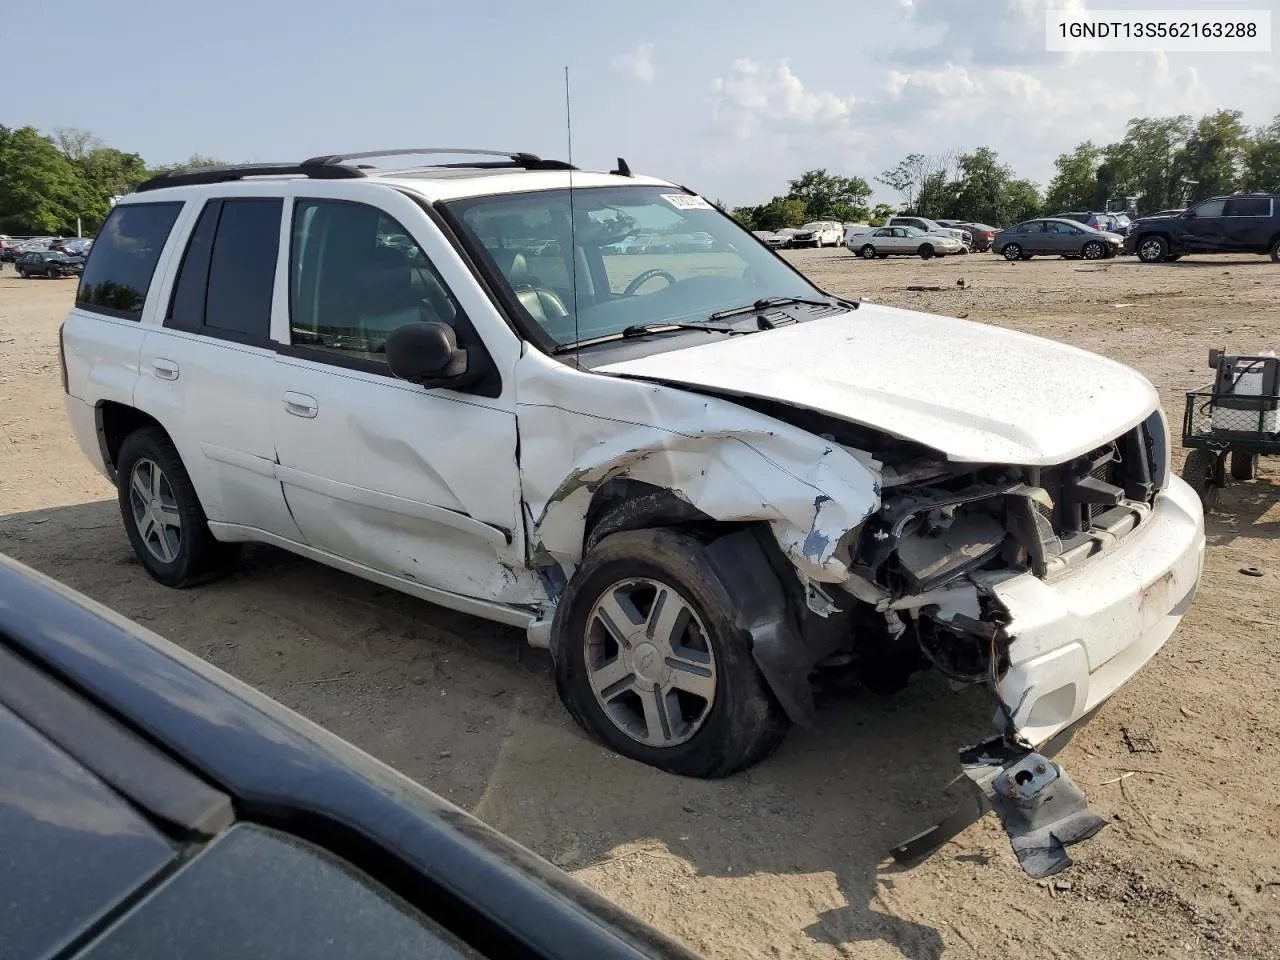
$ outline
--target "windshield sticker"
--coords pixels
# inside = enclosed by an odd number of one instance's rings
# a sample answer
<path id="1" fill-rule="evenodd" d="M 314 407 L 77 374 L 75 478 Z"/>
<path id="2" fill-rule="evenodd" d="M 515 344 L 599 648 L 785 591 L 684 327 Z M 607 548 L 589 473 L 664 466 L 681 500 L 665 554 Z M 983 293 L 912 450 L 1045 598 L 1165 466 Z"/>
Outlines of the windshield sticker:
<path id="1" fill-rule="evenodd" d="M 677 209 L 712 209 L 712 205 L 708 201 L 701 197 L 696 195 L 682 194 L 665 194 L 661 197 Z"/>

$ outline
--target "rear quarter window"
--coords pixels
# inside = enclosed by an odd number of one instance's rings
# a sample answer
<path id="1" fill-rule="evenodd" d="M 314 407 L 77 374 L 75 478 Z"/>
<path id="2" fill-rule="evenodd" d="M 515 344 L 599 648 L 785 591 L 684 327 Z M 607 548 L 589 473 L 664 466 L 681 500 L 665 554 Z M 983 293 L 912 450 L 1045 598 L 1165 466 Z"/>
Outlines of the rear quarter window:
<path id="1" fill-rule="evenodd" d="M 83 272 L 76 299 L 77 305 L 85 310 L 139 321 L 159 258 L 182 206 L 182 203 L 140 203 L 116 206 L 104 223 L 92 248 Z"/>

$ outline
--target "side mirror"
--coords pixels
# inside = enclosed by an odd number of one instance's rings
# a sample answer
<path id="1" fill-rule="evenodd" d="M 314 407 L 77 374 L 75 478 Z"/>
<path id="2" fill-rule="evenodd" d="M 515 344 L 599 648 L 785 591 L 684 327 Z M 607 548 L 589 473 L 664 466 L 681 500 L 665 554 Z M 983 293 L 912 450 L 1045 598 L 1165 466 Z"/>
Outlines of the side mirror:
<path id="1" fill-rule="evenodd" d="M 466 374 L 468 365 L 467 351 L 458 347 L 453 327 L 438 321 L 404 324 L 391 333 L 385 344 L 387 360 L 392 372 L 396 377 L 427 386 L 438 386 L 454 383 Z"/>

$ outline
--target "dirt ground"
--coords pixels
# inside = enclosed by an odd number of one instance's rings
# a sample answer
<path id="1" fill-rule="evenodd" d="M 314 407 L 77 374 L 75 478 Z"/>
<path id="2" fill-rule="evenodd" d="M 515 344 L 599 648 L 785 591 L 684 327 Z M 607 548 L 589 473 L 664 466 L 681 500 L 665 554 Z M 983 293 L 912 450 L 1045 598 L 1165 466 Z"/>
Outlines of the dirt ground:
<path id="1" fill-rule="evenodd" d="M 266 547 L 249 550 L 242 570 L 224 582 L 180 593 L 153 584 L 132 556 L 109 485 L 86 464 L 65 423 L 56 354 L 57 327 L 73 298 L 74 281 L 17 280 L 10 267 L 0 277 L 0 549 L 103 601 L 316 720 L 508 833 L 611 898 L 712 958 L 937 958 L 1026 954 L 1059 957 L 1280 957 L 1280 588 L 1280 474 L 1264 460 L 1262 479 L 1228 488 L 1209 524 L 1205 582 L 1184 623 L 1154 661 L 1114 698 L 1059 756 L 1110 825 L 1098 837 L 1071 850 L 1078 864 L 1047 887 L 1022 874 L 994 817 L 982 818 L 920 865 L 903 870 L 884 852 L 949 813 L 957 796 L 955 749 L 987 735 L 987 704 L 976 690 L 958 693 L 928 676 L 889 699 L 864 694 L 823 702 L 818 730 L 795 729 L 775 756 L 747 773 L 719 782 L 686 781 L 611 755 L 576 729 L 555 697 L 546 653 L 528 648 L 519 632 L 431 606 Z M 1156 383 L 1176 431 L 1185 390 L 1207 382 L 1210 346 L 1246 353 L 1280 346 L 1280 268 L 1260 258 L 1203 257 L 1155 267 L 1125 259 L 1097 264 L 1045 259 L 1009 264 L 990 255 L 864 263 L 841 250 L 795 252 L 795 263 L 833 292 L 1014 327 L 1093 349 L 1138 368 Z M 1261 580 L 1240 574 L 1245 565 L 1264 569 Z"/>

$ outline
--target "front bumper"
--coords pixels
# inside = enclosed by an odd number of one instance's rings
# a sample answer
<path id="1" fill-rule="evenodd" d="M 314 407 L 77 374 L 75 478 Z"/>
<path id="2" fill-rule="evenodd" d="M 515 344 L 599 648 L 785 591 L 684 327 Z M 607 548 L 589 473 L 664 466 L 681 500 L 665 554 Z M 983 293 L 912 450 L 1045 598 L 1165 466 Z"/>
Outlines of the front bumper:
<path id="1" fill-rule="evenodd" d="M 1201 504 L 1193 490 L 1176 476 L 1156 497 L 1151 515 L 1116 547 L 1047 582 L 1027 573 L 1002 580 L 994 574 L 985 586 L 1011 617 L 1004 631 L 1012 639 L 1009 648 L 1010 667 L 1001 680 L 998 692 L 1020 734 L 1033 745 L 1040 745 L 1105 701 L 1151 659 L 1172 633 L 1191 602 L 1203 569 L 1205 538 Z"/>

